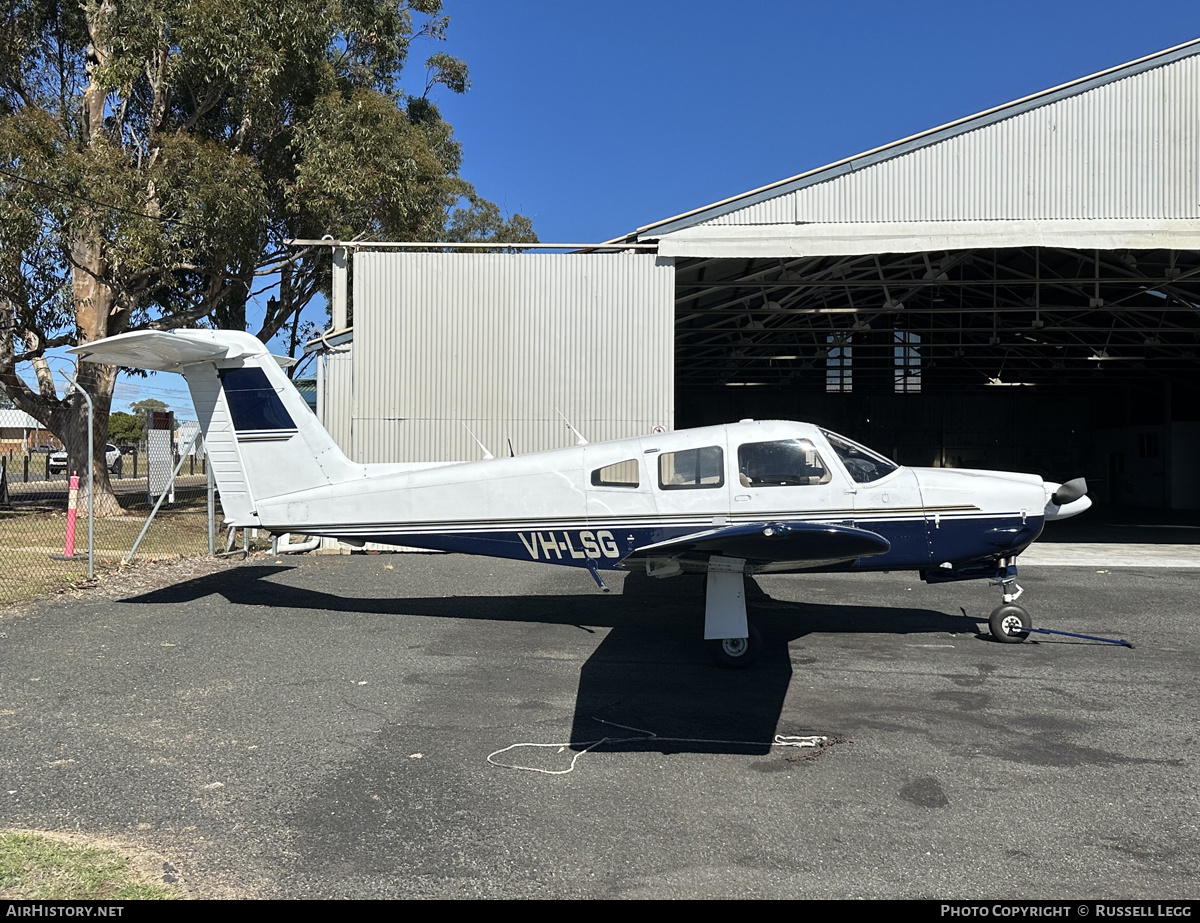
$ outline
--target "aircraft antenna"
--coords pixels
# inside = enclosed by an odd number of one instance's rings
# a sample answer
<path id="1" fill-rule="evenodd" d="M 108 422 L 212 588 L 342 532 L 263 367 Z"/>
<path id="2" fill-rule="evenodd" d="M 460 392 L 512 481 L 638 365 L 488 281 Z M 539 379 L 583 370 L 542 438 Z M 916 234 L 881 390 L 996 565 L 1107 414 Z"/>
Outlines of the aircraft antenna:
<path id="1" fill-rule="evenodd" d="M 496 458 L 465 423 L 463 424 L 464 428 L 469 433 L 480 449 L 482 451 L 484 460 L 490 460 Z"/>
<path id="2" fill-rule="evenodd" d="M 556 407 L 555 411 L 560 417 L 575 436 L 577 440 L 576 445 L 581 446 L 589 444 L 587 439 L 576 429 L 565 415 Z"/>

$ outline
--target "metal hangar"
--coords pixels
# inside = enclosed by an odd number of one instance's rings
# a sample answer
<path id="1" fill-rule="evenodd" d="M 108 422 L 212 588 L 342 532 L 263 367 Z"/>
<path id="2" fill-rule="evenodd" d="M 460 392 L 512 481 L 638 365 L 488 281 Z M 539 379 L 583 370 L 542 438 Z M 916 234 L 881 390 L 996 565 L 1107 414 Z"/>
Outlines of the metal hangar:
<path id="1" fill-rule="evenodd" d="M 335 281 L 334 328 L 309 347 L 322 352 L 319 402 L 327 426 L 352 457 L 368 461 L 479 457 L 475 437 L 492 450 L 527 451 L 567 444 L 566 418 L 591 440 L 753 417 L 798 419 L 830 426 L 911 464 L 1027 470 L 1056 480 L 1086 474 L 1097 498 L 1115 505 L 1200 509 L 1200 164 L 1200 46 L 1197 40 L 654 224 L 618 239 L 557 254 L 411 252 L 412 245 L 354 244 L 353 330 Z"/>

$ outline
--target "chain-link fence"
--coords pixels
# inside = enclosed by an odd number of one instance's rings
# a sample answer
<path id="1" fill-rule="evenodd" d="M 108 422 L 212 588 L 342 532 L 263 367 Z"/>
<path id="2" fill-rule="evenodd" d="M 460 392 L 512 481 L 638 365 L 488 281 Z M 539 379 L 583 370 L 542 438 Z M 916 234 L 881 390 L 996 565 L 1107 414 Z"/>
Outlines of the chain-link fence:
<path id="1" fill-rule="evenodd" d="M 74 553 L 68 557 L 70 479 L 69 462 L 62 453 L 35 451 L 0 454 L 0 606 L 40 597 L 86 582 L 89 572 L 86 462 L 80 466 L 78 515 L 74 519 Z M 97 575 L 118 568 L 133 547 L 157 498 L 149 492 L 153 482 L 157 490 L 166 483 L 185 446 L 175 446 L 165 460 L 148 458 L 145 444 L 120 450 L 120 455 L 106 460 L 119 515 L 102 515 L 107 511 L 98 490 L 94 532 L 93 570 Z M 209 554 L 209 482 L 204 455 L 195 449 L 183 457 L 179 475 L 139 545 L 133 562 Z M 222 519 L 218 496 L 213 503 L 213 515 L 218 531 Z M 217 531 L 217 551 L 225 550 L 225 535 Z M 157 467 L 167 464 L 167 478 L 163 478 Z"/>

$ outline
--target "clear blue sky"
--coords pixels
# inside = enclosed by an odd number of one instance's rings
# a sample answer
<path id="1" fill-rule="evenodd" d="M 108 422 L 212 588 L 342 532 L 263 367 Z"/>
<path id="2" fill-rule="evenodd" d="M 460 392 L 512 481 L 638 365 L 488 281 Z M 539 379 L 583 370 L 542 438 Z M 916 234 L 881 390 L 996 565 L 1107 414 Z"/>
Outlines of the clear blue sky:
<path id="1" fill-rule="evenodd" d="M 674 2 L 573 2 L 569 0 L 445 0 L 451 20 L 447 43 L 416 46 L 408 90 L 420 93 L 425 80 L 420 62 L 437 49 L 467 60 L 473 88 L 461 98 L 441 92 L 435 98 L 465 149 L 463 176 L 504 210 L 529 215 L 543 241 L 586 242 L 605 240 L 659 220 L 1200 36 L 1200 6 L 1197 2 L 1082 0 L 977 4 L 966 2 Z M 154 394 L 182 411 L 187 392 L 178 376 L 120 384 L 114 407 Z"/>
<path id="2" fill-rule="evenodd" d="M 597 241 L 1094 72 L 1200 37 L 1200 4 L 1193 2 L 1010 2 L 1006 3 L 936 2 L 612 2 L 446 0 L 451 20 L 447 50 L 469 62 L 473 87 L 463 98 L 437 98 L 465 148 L 464 176 L 501 207 L 530 215 L 543 241 Z"/>

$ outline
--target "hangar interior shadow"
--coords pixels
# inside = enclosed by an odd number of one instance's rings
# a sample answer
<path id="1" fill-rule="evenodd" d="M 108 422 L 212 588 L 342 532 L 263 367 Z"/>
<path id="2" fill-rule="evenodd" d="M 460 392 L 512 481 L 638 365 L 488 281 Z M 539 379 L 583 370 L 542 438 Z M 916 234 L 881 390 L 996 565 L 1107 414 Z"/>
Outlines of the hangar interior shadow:
<path id="1" fill-rule="evenodd" d="M 572 726 L 572 749 L 584 749 L 600 738 L 636 738 L 623 743 L 615 739 L 592 750 L 766 754 L 776 733 L 804 735 L 818 730 L 778 727 L 794 666 L 807 662 L 791 653 L 788 644 L 811 633 L 869 633 L 902 635 L 952 632 L 982 636 L 976 618 L 915 608 L 794 603 L 770 598 L 751 577 L 746 583 L 749 614 L 763 635 L 763 652 L 749 670 L 719 669 L 709 661 L 702 638 L 703 596 L 701 577 L 683 576 L 664 582 L 637 573 L 626 575 L 622 594 L 424 597 L 383 597 L 343 596 L 292 586 L 280 578 L 296 568 L 284 565 L 247 565 L 125 599 L 126 604 L 181 604 L 217 594 L 236 606 L 270 607 L 284 613 L 296 610 L 322 610 L 332 613 L 604 627 L 611 629 L 581 668 Z M 659 739 L 644 740 L 646 730 Z"/>
<path id="2" fill-rule="evenodd" d="M 1193 476 L 1200 454 L 1200 328 L 1195 319 L 1200 296 L 1200 255 L 1188 250 L 1111 251 L 1031 246 L 851 256 L 680 259 L 676 265 L 676 426 L 680 429 L 746 418 L 800 420 L 829 427 L 909 465 L 1031 472 L 1059 482 L 1085 475 L 1093 501 L 1112 507 L 1200 511 L 1200 483 Z"/>

